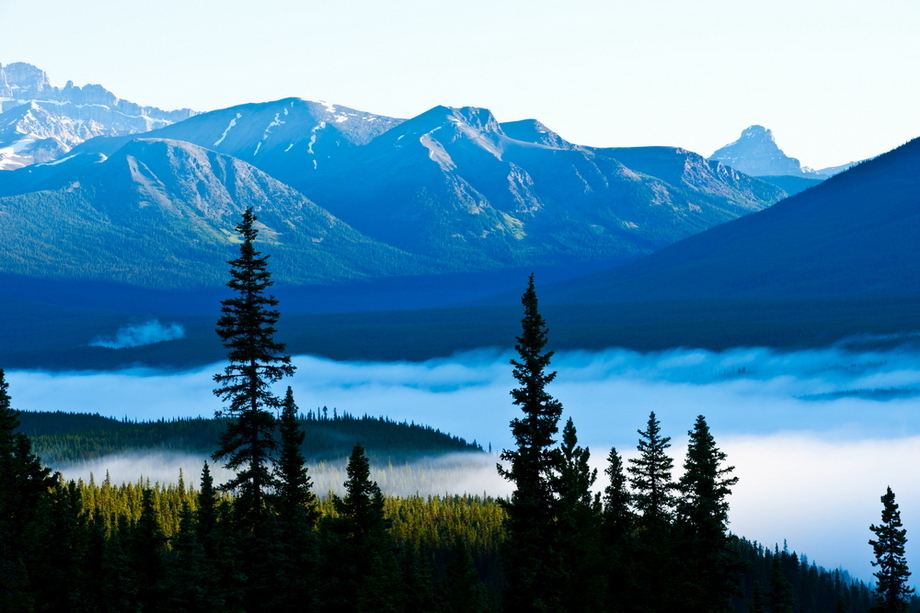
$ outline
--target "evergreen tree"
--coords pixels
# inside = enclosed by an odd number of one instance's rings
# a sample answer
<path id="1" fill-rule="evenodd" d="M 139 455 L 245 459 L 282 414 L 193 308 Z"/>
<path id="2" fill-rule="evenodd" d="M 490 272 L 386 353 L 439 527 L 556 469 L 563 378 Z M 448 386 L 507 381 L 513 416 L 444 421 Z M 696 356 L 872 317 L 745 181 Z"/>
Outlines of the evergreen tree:
<path id="1" fill-rule="evenodd" d="M 31 558 L 32 543 L 36 542 L 43 527 L 40 522 L 41 510 L 57 480 L 32 452 L 30 439 L 26 435 L 14 431 L 19 427 L 18 412 L 12 408 L 4 371 L 0 368 L 0 611 L 29 611 L 34 605 L 34 591 L 40 588 L 40 578 Z"/>
<path id="2" fill-rule="evenodd" d="M 164 604 L 166 593 L 164 584 L 166 563 L 167 540 L 163 532 L 155 504 L 155 492 L 149 488 L 144 488 L 142 494 L 142 508 L 140 517 L 131 531 L 129 543 L 131 564 L 137 579 L 138 599 L 142 610 L 154 612 L 169 609 Z"/>
<path id="3" fill-rule="evenodd" d="M 608 485 L 604 488 L 602 517 L 604 554 L 606 560 L 604 566 L 607 570 L 607 588 L 606 607 L 608 611 L 616 612 L 631 609 L 630 601 L 634 591 L 630 585 L 630 565 L 628 561 L 630 540 L 634 517 L 631 509 L 632 497 L 627 487 L 627 481 L 622 460 L 616 449 L 612 447 L 607 458 L 607 466 L 604 471 L 608 479 Z"/>
<path id="4" fill-rule="evenodd" d="M 629 560 L 632 576 L 629 610 L 660 612 L 668 611 L 678 606 L 682 595 L 674 580 L 679 574 L 677 569 L 681 562 L 675 558 L 675 545 L 671 537 L 671 521 L 674 498 L 672 493 L 676 486 L 671 480 L 672 460 L 665 452 L 670 446 L 670 437 L 661 437 L 660 424 L 652 411 L 645 431 L 640 431 L 639 456 L 630 460 L 629 471 L 633 502 L 637 512 L 636 525 L 637 529 L 630 547 Z"/>
<path id="5" fill-rule="evenodd" d="M 908 587 L 907 583 L 910 573 L 905 557 L 906 531 L 902 526 L 899 508 L 895 501 L 895 496 L 889 486 L 881 499 L 883 506 L 880 525 L 870 525 L 870 530 L 874 533 L 876 538 L 868 542 L 873 548 L 876 559 L 871 564 L 879 569 L 874 575 L 877 579 L 875 593 L 876 602 L 870 611 L 874 613 L 906 613 L 913 588 Z"/>
<path id="6" fill-rule="evenodd" d="M 208 463 L 205 460 L 202 471 L 200 488 L 197 499 L 198 507 L 196 514 L 196 520 L 194 524 L 197 532 L 197 539 L 209 560 L 214 560 L 216 556 L 216 547 L 217 509 L 217 499 L 212 477 Z"/>
<path id="7" fill-rule="evenodd" d="M 227 611 L 219 594 L 217 572 L 200 541 L 197 516 L 189 508 L 187 502 L 183 506 L 180 517 L 179 531 L 172 543 L 172 547 L 167 558 L 167 572 L 165 580 L 165 609 L 173 613 L 214 613 Z"/>
<path id="8" fill-rule="evenodd" d="M 53 585 L 56 589 L 39 591 L 37 609 L 47 611 L 66 611 L 76 613 L 93 610 L 87 608 L 85 594 L 88 583 L 97 578 L 87 573 L 86 559 L 89 531 L 80 490 L 74 481 L 59 483 L 45 500 L 38 517 L 43 529 L 38 540 L 31 541 L 30 547 L 39 559 L 41 582 Z"/>
<path id="9" fill-rule="evenodd" d="M 726 499 L 737 482 L 737 477 L 730 477 L 733 467 L 724 465 L 727 456 L 717 448 L 704 417 L 699 415 L 691 431 L 683 473 L 678 485 L 681 494 L 676 509 L 679 544 L 685 579 L 682 586 L 684 600 L 690 608 L 716 613 L 732 613 L 731 597 L 736 594 L 743 567 L 737 555 L 730 547 L 727 529 L 729 504 Z"/>
<path id="10" fill-rule="evenodd" d="M 629 460 L 630 483 L 633 489 L 633 502 L 638 512 L 641 524 L 645 527 L 658 529 L 670 521 L 674 500 L 673 491 L 676 487 L 670 478 L 673 467 L 673 460 L 665 452 L 670 446 L 670 437 L 660 437 L 660 423 L 652 411 L 645 431 L 638 431 L 641 437 L 638 446 L 639 456 Z"/>
<path id="11" fill-rule="evenodd" d="M 281 543 L 279 579 L 284 588 L 275 597 L 273 610 L 280 612 L 304 612 L 312 610 L 316 605 L 316 596 L 314 583 L 316 550 L 313 532 L 319 514 L 316 505 L 316 499 L 301 450 L 305 435 L 298 420 L 298 409 L 295 403 L 292 390 L 288 387 L 283 402 L 280 423 L 280 445 L 279 456 L 275 466 L 275 473 L 278 489 L 274 497 Z"/>
<path id="12" fill-rule="evenodd" d="M 237 475 L 222 487 L 228 490 L 239 490 L 236 506 L 244 529 L 250 532 L 257 531 L 265 513 L 266 494 L 272 490 L 275 482 L 270 470 L 271 457 L 276 448 L 274 434 L 276 420 L 271 410 L 278 407 L 280 403 L 269 387 L 285 376 L 290 376 L 295 372 L 289 356 L 284 354 L 285 345 L 274 340 L 279 312 L 273 308 L 278 304 L 276 297 L 264 293 L 273 283 L 267 267 L 268 257 L 255 249 L 254 244 L 258 234 L 255 224 L 257 218 L 249 207 L 236 228 L 242 239 L 239 257 L 229 261 L 231 279 L 226 285 L 237 294 L 223 302 L 216 330 L 228 352 L 228 364 L 222 373 L 213 376 L 218 386 L 213 393 L 230 405 L 217 413 L 218 417 L 227 414 L 232 418 L 222 436 L 214 460 L 226 460 L 225 467 L 237 471 Z"/>
<path id="13" fill-rule="evenodd" d="M 282 518 L 289 518 L 293 522 L 302 522 L 311 528 L 317 519 L 316 497 L 312 490 L 312 485 L 301 449 L 305 436 L 298 419 L 298 408 L 295 403 L 292 390 L 288 387 L 283 401 L 280 422 L 280 452 L 275 467 L 278 486 L 276 504 Z"/>
<path id="14" fill-rule="evenodd" d="M 513 374 L 520 386 L 512 390 L 513 404 L 519 406 L 524 415 L 510 422 L 517 449 L 503 451 L 500 459 L 511 464 L 508 468 L 498 465 L 499 474 L 515 484 L 515 489 L 505 506 L 507 513 L 507 537 L 503 552 L 506 581 L 506 609 L 523 613 L 533 611 L 556 611 L 560 609 L 560 559 L 555 534 L 555 518 L 556 502 L 553 489 L 553 477 L 559 465 L 558 453 L 554 446 L 562 405 L 545 390 L 557 374 L 547 371 L 553 352 L 543 352 L 547 341 L 546 323 L 538 311 L 538 302 L 532 274 L 522 300 L 524 311 L 522 330 L 515 347 L 520 360 L 512 360 Z"/>
<path id="15" fill-rule="evenodd" d="M 767 609 L 769 613 L 793 613 L 794 602 L 795 603 L 792 586 L 783 572 L 781 561 L 781 555 L 777 552 L 772 558 L 772 563 L 770 579 L 770 591 L 766 599 Z"/>
<path id="16" fill-rule="evenodd" d="M 629 532 L 634 518 L 631 509 L 632 497 L 627 487 L 627 480 L 624 470 L 622 459 L 615 448 L 611 448 L 607 458 L 607 467 L 604 471 L 608 478 L 608 484 L 604 489 L 603 506 L 605 537 L 605 541 L 611 544 L 617 542 Z"/>
<path id="17" fill-rule="evenodd" d="M 558 497 L 557 503 L 556 536 L 559 545 L 561 570 L 560 600 L 567 612 L 574 613 L 600 610 L 604 606 L 606 578 L 603 573 L 601 515 L 600 496 L 592 493 L 591 488 L 596 481 L 597 471 L 589 467 L 590 453 L 588 449 L 578 446 L 576 429 L 570 417 L 564 425 L 561 444 L 559 473 L 555 479 L 554 488 Z"/>
<path id="18" fill-rule="evenodd" d="M 396 588 L 398 575 L 389 528 L 390 524 L 384 513 L 384 498 L 377 483 L 371 480 L 369 462 L 362 445 L 356 444 L 346 467 L 345 497 L 333 497 L 333 505 L 337 515 L 326 520 L 323 525 L 324 540 L 323 549 L 322 598 L 324 611 L 342 613 L 398 610 L 399 593 Z"/>

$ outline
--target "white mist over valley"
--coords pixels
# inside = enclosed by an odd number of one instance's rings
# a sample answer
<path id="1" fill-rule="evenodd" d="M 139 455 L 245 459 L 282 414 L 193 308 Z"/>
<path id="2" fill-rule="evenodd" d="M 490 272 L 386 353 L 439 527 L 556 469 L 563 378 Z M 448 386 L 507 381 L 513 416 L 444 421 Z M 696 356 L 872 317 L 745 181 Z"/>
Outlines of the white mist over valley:
<path id="1" fill-rule="evenodd" d="M 634 456 L 639 430 L 653 410 L 661 422 L 663 435 L 672 437 L 672 456 L 680 467 L 688 434 L 696 415 L 703 414 L 740 480 L 731 497 L 731 530 L 770 546 L 784 543 L 825 568 L 842 567 L 863 580 L 871 580 L 868 524 L 879 521 L 880 497 L 889 485 L 897 494 L 909 538 L 920 528 L 920 486 L 912 468 L 920 441 L 920 353 L 916 348 L 857 353 L 857 341 L 823 349 L 785 353 L 763 348 L 740 348 L 722 352 L 685 349 L 643 354 L 625 350 L 556 353 L 552 366 L 559 374 L 548 390 L 564 404 L 564 417 L 573 417 L 582 444 L 590 446 L 602 489 L 604 461 L 611 445 L 627 458 Z M 294 358 L 298 368 L 290 383 L 302 412 L 322 407 L 425 424 L 492 448 L 494 455 L 463 454 L 375 468 L 375 477 L 386 492 L 400 495 L 458 493 L 506 495 L 511 488 L 496 475 L 497 452 L 512 445 L 508 422 L 518 415 L 508 392 L 514 387 L 508 353 L 484 350 L 417 363 L 339 362 L 308 356 Z M 138 420 L 212 415 L 221 405 L 211 392 L 218 364 L 190 371 L 166 372 L 140 368 L 115 372 L 8 372 L 15 408 L 27 411 L 77 411 Z M 107 470 L 116 481 L 136 481 L 139 474 L 156 481 L 176 481 L 181 466 L 187 482 L 196 483 L 203 458 L 159 453 L 152 456 L 112 456 L 81 465 L 59 466 L 69 478 L 103 479 Z M 310 466 L 317 492 L 337 491 L 345 477 L 343 462 Z"/>

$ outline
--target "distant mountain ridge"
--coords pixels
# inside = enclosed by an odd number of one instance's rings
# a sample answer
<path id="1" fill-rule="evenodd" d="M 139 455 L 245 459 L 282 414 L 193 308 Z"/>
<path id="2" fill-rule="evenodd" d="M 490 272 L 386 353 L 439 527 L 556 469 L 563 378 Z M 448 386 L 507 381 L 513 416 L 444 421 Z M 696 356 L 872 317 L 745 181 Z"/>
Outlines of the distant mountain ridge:
<path id="1" fill-rule="evenodd" d="M 0 66 L 0 171 L 54 160 L 69 152 L 71 148 L 93 137 L 141 133 L 187 119 L 195 113 L 189 109 L 166 111 L 120 99 L 100 85 L 75 86 L 70 80 L 63 88 L 52 86 L 46 73 L 29 64 L 18 62 Z"/>
<path id="2" fill-rule="evenodd" d="M 567 277 L 634 259 L 707 228 L 774 204 L 787 194 L 781 189 L 679 148 L 601 149 L 572 144 L 536 120 L 500 123 L 488 109 L 437 107 L 408 120 L 392 118 L 317 101 L 288 98 L 272 102 L 242 105 L 196 115 L 147 132 L 94 137 L 51 160 L 0 173 L 0 207 L 16 217 L 0 231 L 13 248 L 0 256 L 0 270 L 18 275 L 92 279 L 160 288 L 211 286 L 225 274 L 226 250 L 233 248 L 232 217 L 248 205 L 256 209 L 264 226 L 263 236 L 276 252 L 277 281 L 295 285 L 328 285 L 429 275 L 483 273 L 552 268 Z M 330 220 L 326 235 L 296 220 L 308 209 L 313 217 Z M 34 75 L 34 90 L 42 90 L 43 77 Z M 29 249 L 42 249 L 40 258 L 29 257 Z M 134 272 L 126 257 L 138 262 Z"/>
<path id="3" fill-rule="evenodd" d="M 920 296 L 920 260 L 917 256 L 920 227 L 920 138 L 854 167 L 765 210 L 732 221 L 685 239 L 633 263 L 582 278 L 564 281 L 545 289 L 544 299 L 557 302 L 632 302 L 670 300 L 744 299 L 748 300 L 843 299 Z"/>
<path id="4" fill-rule="evenodd" d="M 367 239 L 295 190 L 241 160 L 184 142 L 161 139 L 134 139 L 108 158 L 95 154 L 78 154 L 54 166 L 29 167 L 7 174 L 12 179 L 23 179 L 18 186 L 13 180 L 0 186 L 0 208 L 7 219 L 0 229 L 0 238 L 17 248 L 0 251 L 0 270 L 25 276 L 113 281 L 147 287 L 220 286 L 226 279 L 226 261 L 232 257 L 235 240 L 232 229 L 245 207 L 259 208 L 261 235 L 276 255 L 272 266 L 278 276 L 292 283 L 331 283 L 342 278 L 375 278 L 401 271 L 410 274 L 426 270 L 420 259 Z"/>
<path id="5" fill-rule="evenodd" d="M 759 125 L 753 125 L 743 130 L 739 139 L 720 148 L 709 157 L 710 160 L 719 161 L 741 172 L 755 177 L 788 176 L 802 177 L 821 180 L 842 172 L 853 166 L 856 162 L 818 170 L 803 166 L 798 159 L 788 156 L 778 146 L 771 130 Z"/>

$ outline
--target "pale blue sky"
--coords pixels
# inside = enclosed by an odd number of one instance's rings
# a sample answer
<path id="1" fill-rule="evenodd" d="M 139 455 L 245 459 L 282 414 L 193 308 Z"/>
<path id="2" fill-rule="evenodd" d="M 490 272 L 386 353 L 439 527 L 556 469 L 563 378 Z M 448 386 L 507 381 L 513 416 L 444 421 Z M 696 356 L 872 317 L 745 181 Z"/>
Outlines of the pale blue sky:
<path id="1" fill-rule="evenodd" d="M 535 117 L 574 143 L 601 146 L 676 145 L 708 155 L 755 122 L 771 128 L 784 151 L 817 168 L 875 155 L 920 135 L 920 4 L 915 0 L 850 1 L 756 0 L 643 1 L 557 0 L 441 2 L 437 0 L 338 0 L 321 3 L 285 0 L 167 0 L 140 2 L 133 0 L 0 0 L 0 64 L 26 60 L 46 70 L 55 85 L 101 83 L 121 97 L 166 108 L 187 107 L 203 110 L 291 96 L 321 99 L 367 111 L 399 117 L 414 116 L 437 104 L 482 106 L 492 109 L 500 121 Z"/>

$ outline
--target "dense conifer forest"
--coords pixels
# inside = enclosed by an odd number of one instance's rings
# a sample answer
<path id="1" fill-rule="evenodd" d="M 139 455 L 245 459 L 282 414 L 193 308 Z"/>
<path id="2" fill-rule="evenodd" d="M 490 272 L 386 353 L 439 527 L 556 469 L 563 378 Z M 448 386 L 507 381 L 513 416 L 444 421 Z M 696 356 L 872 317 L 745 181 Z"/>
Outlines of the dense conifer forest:
<path id="1" fill-rule="evenodd" d="M 502 451 L 498 472 L 515 487 L 511 497 L 500 499 L 472 496 L 386 497 L 372 477 L 372 462 L 363 444 L 351 440 L 343 495 L 315 493 L 305 459 L 323 427 L 351 428 L 337 433 L 376 440 L 381 449 L 430 449 L 434 441 L 451 449 L 472 446 L 427 428 L 374 419 L 300 412 L 290 389 L 279 398 L 268 385 L 294 373 L 283 344 L 274 341 L 277 300 L 263 292 L 271 284 L 264 257 L 253 248 L 255 216 L 248 210 L 237 230 L 242 234 L 241 257 L 231 262 L 233 298 L 224 301 L 218 331 L 228 350 L 228 366 L 214 378 L 224 407 L 216 420 L 132 423 L 91 416 L 18 414 L 0 369 L 0 612 L 449 612 L 568 612 L 651 613 L 680 611 L 716 613 L 900 613 L 920 609 L 907 583 L 910 573 L 903 555 L 906 538 L 893 491 L 882 496 L 881 523 L 871 526 L 879 580 L 874 589 L 840 571 L 828 571 L 787 550 L 751 542 L 728 532 L 729 496 L 738 479 L 701 414 L 692 425 L 681 477 L 673 478 L 675 458 L 654 412 L 638 431 L 638 456 L 624 462 L 616 449 L 610 449 L 602 478 L 589 465 L 590 451 L 578 444 L 576 424 L 569 418 L 559 430 L 564 408 L 548 391 L 553 378 L 546 323 L 539 312 L 533 276 L 522 299 L 524 315 L 512 365 L 517 386 L 510 393 L 521 414 L 510 423 L 515 447 Z M 198 489 L 179 483 L 68 481 L 42 464 L 29 432 L 50 452 L 80 454 L 78 445 L 98 441 L 89 453 L 102 454 L 134 444 L 210 444 L 211 458 L 236 474 L 227 483 L 215 484 L 208 461 L 203 464 Z M 78 422 L 98 423 L 94 440 Z M 71 425 L 41 434 L 52 420 Z M 416 447 L 393 439 L 398 435 L 427 444 Z"/>
<path id="2" fill-rule="evenodd" d="M 122 452 L 181 451 L 210 455 L 227 423 L 227 418 L 194 418 L 145 421 L 119 420 L 94 414 L 59 412 L 23 412 L 19 416 L 21 424 L 20 431 L 31 438 L 34 450 L 46 463 L 53 465 L 93 459 Z M 305 436 L 301 449 L 308 460 L 319 461 L 348 458 L 355 441 L 361 441 L 370 457 L 400 459 L 414 456 L 483 450 L 475 441 L 471 443 L 428 426 L 390 420 L 384 417 L 354 416 L 348 413 L 322 407 L 299 415 L 298 423 Z"/>

